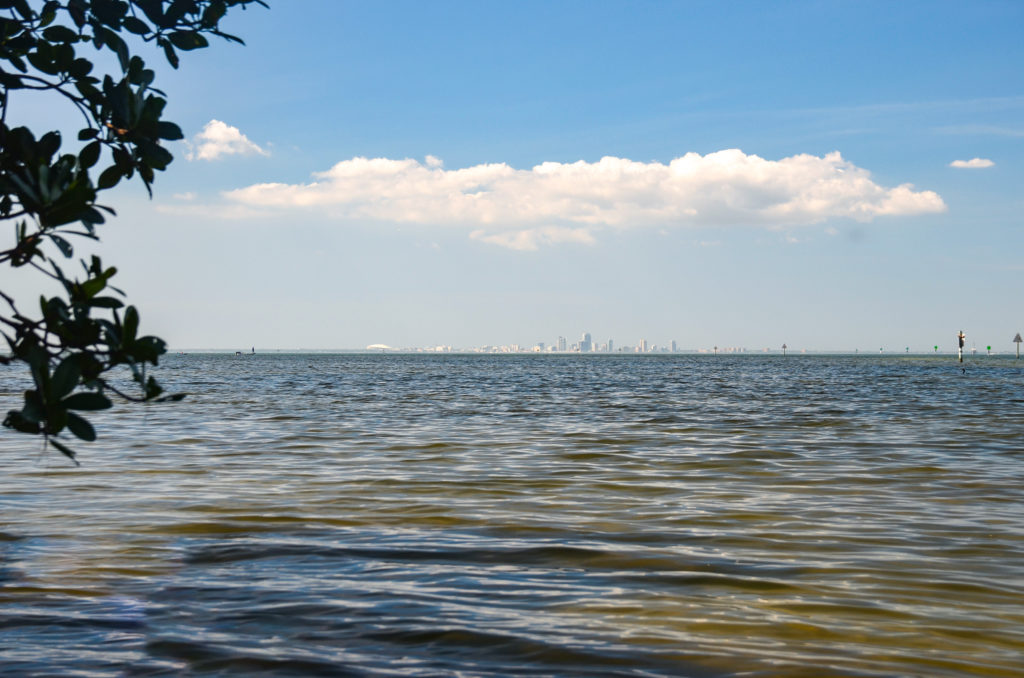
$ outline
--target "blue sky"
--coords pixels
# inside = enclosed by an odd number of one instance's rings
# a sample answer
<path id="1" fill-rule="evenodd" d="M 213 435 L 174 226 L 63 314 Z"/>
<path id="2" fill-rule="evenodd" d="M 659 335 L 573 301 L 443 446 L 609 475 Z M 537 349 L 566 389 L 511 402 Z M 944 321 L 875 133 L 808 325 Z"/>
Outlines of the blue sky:
<path id="1" fill-rule="evenodd" d="M 677 341 L 684 349 L 724 346 L 886 350 L 952 348 L 960 328 L 972 343 L 1012 352 L 1013 333 L 1024 330 L 1024 238 L 1021 233 L 1024 126 L 1024 4 L 1017 2 L 433 2 L 279 1 L 226 17 L 225 28 L 247 40 L 245 48 L 222 43 L 186 56 L 179 71 L 162 68 L 157 79 L 190 143 L 174 143 L 175 163 L 157 182 L 153 201 L 138 187 L 123 187 L 110 199 L 122 216 L 105 233 L 102 251 L 121 268 L 120 283 L 143 310 L 144 324 L 178 348 L 359 348 L 375 343 L 403 346 L 553 343 L 560 334 L 576 341 L 584 330 L 620 345 Z"/>

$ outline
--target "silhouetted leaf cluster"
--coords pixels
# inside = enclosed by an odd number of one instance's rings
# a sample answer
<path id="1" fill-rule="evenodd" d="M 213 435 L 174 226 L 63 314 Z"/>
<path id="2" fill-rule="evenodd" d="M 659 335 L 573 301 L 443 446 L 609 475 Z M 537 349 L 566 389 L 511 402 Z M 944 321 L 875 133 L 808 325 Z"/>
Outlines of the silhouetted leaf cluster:
<path id="1" fill-rule="evenodd" d="M 128 44 L 153 43 L 174 69 L 179 66 L 179 53 L 208 46 L 208 35 L 239 43 L 241 39 L 220 30 L 220 22 L 230 8 L 266 4 L 261 0 L 0 0 L 0 220 L 13 224 L 14 244 L 0 252 L 0 265 L 39 273 L 59 283 L 63 294 L 40 298 L 38 315 L 21 312 L 14 297 L 0 289 L 0 330 L 9 347 L 9 355 L 0 356 L 2 364 L 23 363 L 31 374 L 34 387 L 25 391 L 22 409 L 9 411 L 2 424 L 12 430 L 41 436 L 74 461 L 75 454 L 59 436 L 66 432 L 84 441 L 96 440 L 95 428 L 80 413 L 110 408 L 109 393 L 137 402 L 180 400 L 182 394 L 168 395 L 145 369 L 166 352 L 166 344 L 157 337 L 139 335 L 139 311 L 122 301 L 124 294 L 109 283 L 116 271 L 94 256 L 81 262 L 82 274 L 70 278 L 58 262 L 74 257 L 74 238 L 98 239 L 96 230 L 114 210 L 97 202 L 98 194 L 138 175 L 149 194 L 157 171 L 165 170 L 172 158 L 162 142 L 183 139 L 181 128 L 164 118 L 165 94 L 152 86 L 156 75 Z M 63 152 L 61 131 L 35 132 L 27 127 L 8 127 L 8 112 L 17 93 L 43 92 L 75 109 L 83 120 L 75 152 Z M 117 368 L 127 368 L 142 389 L 138 396 L 117 389 L 108 376 Z M 105 51 L 117 58 L 113 74 L 96 72 Z"/>

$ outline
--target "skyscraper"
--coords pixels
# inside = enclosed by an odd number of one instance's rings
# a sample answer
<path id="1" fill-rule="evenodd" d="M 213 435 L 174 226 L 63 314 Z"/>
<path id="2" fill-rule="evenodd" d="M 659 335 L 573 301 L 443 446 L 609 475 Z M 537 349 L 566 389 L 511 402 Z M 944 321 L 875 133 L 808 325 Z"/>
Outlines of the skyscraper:
<path id="1" fill-rule="evenodd" d="M 590 333 L 584 333 L 580 342 L 580 353 L 588 353 L 592 351 L 593 347 L 592 338 Z"/>
<path id="2" fill-rule="evenodd" d="M 557 350 L 560 352 L 565 352 L 567 349 L 567 341 L 565 337 L 559 335 L 557 343 Z"/>

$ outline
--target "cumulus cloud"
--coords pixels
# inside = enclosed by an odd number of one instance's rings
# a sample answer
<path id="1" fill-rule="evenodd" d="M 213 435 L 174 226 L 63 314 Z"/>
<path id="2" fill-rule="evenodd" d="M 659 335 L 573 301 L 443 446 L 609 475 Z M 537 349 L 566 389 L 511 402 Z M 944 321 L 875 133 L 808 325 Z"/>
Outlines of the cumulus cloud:
<path id="1" fill-rule="evenodd" d="M 950 167 L 957 168 L 975 169 L 992 167 L 995 163 L 991 159 L 976 158 L 978 157 L 968 160 L 955 160 L 950 163 Z"/>
<path id="2" fill-rule="evenodd" d="M 837 151 L 821 157 L 803 154 L 771 161 L 734 149 L 702 155 L 691 152 L 666 164 L 607 157 L 595 162 L 545 162 L 530 169 L 515 169 L 505 163 L 483 164 L 461 169 L 444 169 L 442 161 L 429 155 L 422 164 L 418 160 L 357 157 L 339 162 L 327 171 L 314 174 L 312 182 L 299 184 L 262 183 L 224 193 L 233 205 L 273 214 L 280 211 L 312 210 L 344 223 L 370 222 L 453 226 L 468 229 L 470 238 L 515 249 L 527 250 L 555 243 L 593 243 L 597 230 L 608 229 L 703 227 L 742 225 L 783 228 L 815 224 L 840 217 L 865 222 L 878 217 L 942 212 L 947 208 L 938 193 L 916 190 L 909 184 L 888 188 L 876 184 L 868 171 L 845 161 Z"/>
<path id="3" fill-rule="evenodd" d="M 207 123 L 201 131 L 195 135 L 189 144 L 188 160 L 203 160 L 212 161 L 227 155 L 258 155 L 269 156 L 268 152 L 247 138 L 238 128 L 215 119 Z"/>

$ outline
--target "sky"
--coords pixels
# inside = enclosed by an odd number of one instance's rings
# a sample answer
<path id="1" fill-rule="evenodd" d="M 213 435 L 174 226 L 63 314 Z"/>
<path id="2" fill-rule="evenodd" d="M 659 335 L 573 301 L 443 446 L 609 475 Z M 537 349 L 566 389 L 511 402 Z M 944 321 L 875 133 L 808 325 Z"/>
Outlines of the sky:
<path id="1" fill-rule="evenodd" d="M 625 345 L 677 343 L 682 349 L 725 347 L 892 351 L 954 350 L 961 329 L 969 345 L 1013 352 L 1013 334 L 1024 330 L 1024 242 L 1020 217 L 1024 202 L 1024 4 L 1015 1 L 927 2 L 351 2 L 344 0 L 270 0 L 271 7 L 229 13 L 221 26 L 246 40 L 245 47 L 221 42 L 185 55 L 177 72 L 151 57 L 168 100 L 167 116 L 181 126 L 188 140 L 169 144 L 177 160 L 157 180 L 151 200 L 140 185 L 121 185 L 106 199 L 120 214 L 104 231 L 100 253 L 119 268 L 118 283 L 142 311 L 144 329 L 167 339 L 172 349 L 333 349 L 554 343 L 559 336 Z"/>

